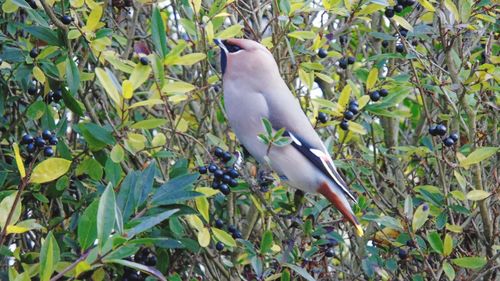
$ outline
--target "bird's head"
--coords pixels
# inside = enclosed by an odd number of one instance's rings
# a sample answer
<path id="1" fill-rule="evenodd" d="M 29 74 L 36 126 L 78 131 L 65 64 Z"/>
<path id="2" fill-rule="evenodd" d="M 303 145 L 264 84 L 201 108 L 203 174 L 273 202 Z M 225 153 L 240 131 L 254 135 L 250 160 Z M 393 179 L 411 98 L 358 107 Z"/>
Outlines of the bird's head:
<path id="1" fill-rule="evenodd" d="M 277 66 L 273 56 L 267 48 L 255 41 L 244 39 L 233 39 L 224 40 L 214 39 L 215 44 L 219 46 L 221 50 L 221 69 L 224 78 L 228 75 L 233 77 L 237 77 L 241 75 L 246 76 L 249 74 L 262 74 L 267 73 L 270 71 L 277 71 Z"/>

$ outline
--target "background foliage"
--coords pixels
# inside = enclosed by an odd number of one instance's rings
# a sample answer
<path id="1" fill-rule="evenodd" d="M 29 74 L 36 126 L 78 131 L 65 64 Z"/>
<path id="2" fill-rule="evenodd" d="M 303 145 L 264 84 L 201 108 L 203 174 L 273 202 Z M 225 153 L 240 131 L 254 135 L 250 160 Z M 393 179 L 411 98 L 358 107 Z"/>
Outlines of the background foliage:
<path id="1" fill-rule="evenodd" d="M 280 0 L 264 1 L 186 0 L 161 2 L 122 0 L 98 2 L 91 0 L 0 0 L 0 141 L 0 277 L 4 280 L 119 280 L 129 278 L 171 280 L 473 280 L 498 278 L 499 258 L 499 132 L 498 3 L 490 0 L 420 0 L 389 19 L 384 14 L 386 7 L 396 5 L 393 0 L 323 1 Z M 354 208 L 365 229 L 365 236 L 359 238 L 323 197 L 293 192 L 275 178 L 270 185 L 258 184 L 257 165 L 251 157 L 237 160 L 242 151 L 225 120 L 217 53 L 212 38 L 245 37 L 260 41 L 272 51 L 291 90 L 299 99 L 359 199 Z M 199 175 L 197 167 L 216 162 L 230 168 L 235 163 L 241 176 L 229 196 L 211 188 L 211 174 Z M 49 129 L 57 138 L 57 144 L 48 146 L 56 155 L 36 150 L 30 154 L 27 145 L 20 145 L 24 133 L 36 136 Z M 432 137 L 427 130 L 438 123 L 460 136 L 453 146 L 445 147 L 440 137 Z M 349 124 L 348 132 L 338 128 L 349 99 L 359 102 L 360 113 Z M 146 246 L 159 261 L 153 267 L 136 262 Z M 232 160 L 224 164 L 212 155 L 216 145 L 235 154 Z M 384 88 L 390 93 L 378 102 L 370 101 L 369 93 Z M 329 115 L 327 123 L 316 122 L 318 111 Z M 355 57 L 354 64 L 343 67 L 342 58 Z M 218 218 L 224 225 L 214 226 Z"/>

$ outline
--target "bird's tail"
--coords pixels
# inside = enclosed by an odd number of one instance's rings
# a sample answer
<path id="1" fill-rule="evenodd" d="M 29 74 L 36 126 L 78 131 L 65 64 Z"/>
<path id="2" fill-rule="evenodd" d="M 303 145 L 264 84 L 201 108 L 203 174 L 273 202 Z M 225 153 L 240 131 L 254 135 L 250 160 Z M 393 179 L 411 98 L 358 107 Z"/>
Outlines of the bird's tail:
<path id="1" fill-rule="evenodd" d="M 320 193 L 328 199 L 343 215 L 355 228 L 358 236 L 363 236 L 364 232 L 359 222 L 353 212 L 351 207 L 348 202 L 345 196 L 341 193 L 340 189 L 338 192 L 326 182 L 323 182 L 320 187 L 318 191 Z"/>

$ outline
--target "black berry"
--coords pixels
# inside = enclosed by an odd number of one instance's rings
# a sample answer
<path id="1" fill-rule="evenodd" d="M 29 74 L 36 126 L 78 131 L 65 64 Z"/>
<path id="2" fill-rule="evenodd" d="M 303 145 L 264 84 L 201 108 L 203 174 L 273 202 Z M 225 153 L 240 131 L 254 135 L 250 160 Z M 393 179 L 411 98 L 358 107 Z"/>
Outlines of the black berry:
<path id="1" fill-rule="evenodd" d="M 30 135 L 29 134 L 25 134 L 25 136 L 24 134 L 20 143 L 23 144 L 30 144 L 34 142 L 34 138 Z"/>
<path id="2" fill-rule="evenodd" d="M 31 153 L 35 152 L 36 148 L 34 144 L 35 143 L 30 143 L 28 144 L 27 145 L 27 150 L 30 154 Z"/>
<path id="3" fill-rule="evenodd" d="M 401 44 L 397 44 L 395 49 L 396 49 L 397 52 L 402 53 L 404 52 L 404 46 Z"/>
<path id="4" fill-rule="evenodd" d="M 459 139 L 459 137 L 457 133 L 451 133 L 449 137 L 455 142 L 457 142 Z"/>
<path id="5" fill-rule="evenodd" d="M 436 136 L 438 135 L 437 131 L 437 127 L 438 126 L 434 125 L 430 127 L 429 130 L 429 134 L 432 136 Z"/>
<path id="6" fill-rule="evenodd" d="M 49 144 L 52 145 L 57 145 L 58 141 L 58 138 L 56 136 L 52 136 L 49 140 Z"/>
<path id="7" fill-rule="evenodd" d="M 379 90 L 380 96 L 385 97 L 390 93 L 387 92 L 389 91 L 385 89 L 381 89 Z"/>
<path id="8" fill-rule="evenodd" d="M 429 208 L 430 207 L 426 204 L 424 204 L 422 209 L 423 211 L 427 211 Z"/>
<path id="9" fill-rule="evenodd" d="M 223 170 L 219 169 L 217 169 L 214 173 L 214 177 L 218 179 L 221 179 L 224 175 L 224 174 Z"/>
<path id="10" fill-rule="evenodd" d="M 328 244 L 327 242 L 327 247 L 333 247 L 338 245 L 338 241 L 337 240 L 332 238 L 331 240 L 330 238 Z"/>
<path id="11" fill-rule="evenodd" d="M 52 133 L 48 130 L 44 130 L 42 133 L 42 137 L 44 140 L 48 140 L 49 139 L 52 137 Z"/>
<path id="12" fill-rule="evenodd" d="M 59 88 L 59 90 L 54 91 L 52 95 L 52 100 L 57 103 L 62 99 L 62 92 Z"/>
<path id="13" fill-rule="evenodd" d="M 339 36 L 339 42 L 341 45 L 345 45 L 347 43 L 348 39 L 347 35 L 343 35 Z"/>
<path id="14" fill-rule="evenodd" d="M 323 112 L 319 112 L 317 118 L 318 121 L 322 123 L 326 123 L 328 120 L 328 118 L 327 114 Z"/>
<path id="15" fill-rule="evenodd" d="M 405 3 L 406 6 L 412 6 L 416 3 L 415 0 L 406 0 Z"/>
<path id="16" fill-rule="evenodd" d="M 220 158 L 221 157 L 223 156 L 224 152 L 220 147 L 216 147 L 214 151 L 215 156 Z"/>
<path id="17" fill-rule="evenodd" d="M 156 255 L 152 254 L 148 255 L 146 259 L 144 264 L 148 266 L 155 266 L 157 263 L 157 259 Z"/>
<path id="18" fill-rule="evenodd" d="M 406 252 L 405 250 L 400 248 L 398 254 L 399 258 L 402 259 L 406 259 L 408 256 L 407 250 Z"/>
<path id="19" fill-rule="evenodd" d="M 398 13 L 402 11 L 403 10 L 403 6 L 398 4 L 399 5 L 394 6 L 394 8 L 393 8 L 396 13 Z"/>
<path id="20" fill-rule="evenodd" d="M 443 141 L 444 145 L 448 147 L 450 147 L 454 145 L 455 143 L 455 141 L 450 137 L 446 138 Z"/>
<path id="21" fill-rule="evenodd" d="M 220 219 L 216 219 L 215 223 L 215 227 L 220 229 L 222 228 L 224 224 L 222 220 Z"/>
<path id="22" fill-rule="evenodd" d="M 354 113 L 348 110 L 344 112 L 344 118 L 347 120 L 352 120 L 354 117 Z"/>
<path id="23" fill-rule="evenodd" d="M 238 230 L 236 230 L 232 235 L 233 238 L 236 239 L 241 239 L 242 237 L 242 233 Z"/>
<path id="24" fill-rule="evenodd" d="M 239 177 L 239 174 L 237 170 L 233 168 L 232 168 L 230 169 L 229 169 L 227 173 L 231 178 L 235 179 Z"/>
<path id="25" fill-rule="evenodd" d="M 444 136 L 446 133 L 447 129 L 445 125 L 441 124 L 440 124 L 436 126 L 436 133 L 440 136 Z"/>
<path id="26" fill-rule="evenodd" d="M 401 36 L 406 37 L 407 37 L 408 32 L 409 31 L 403 28 L 399 31 L 401 35 Z"/>
<path id="27" fill-rule="evenodd" d="M 210 186 L 214 189 L 219 189 L 220 185 L 220 182 L 215 181 L 211 183 L 213 184 Z"/>
<path id="28" fill-rule="evenodd" d="M 231 191 L 228 185 L 226 184 L 220 184 L 219 186 L 219 190 L 220 190 L 222 194 L 227 195 L 229 195 Z"/>
<path id="29" fill-rule="evenodd" d="M 207 167 L 205 166 L 202 166 L 198 167 L 198 172 L 201 174 L 206 174 L 207 172 Z"/>
<path id="30" fill-rule="evenodd" d="M 45 140 L 41 137 L 36 137 L 34 141 L 36 146 L 37 147 L 39 148 L 43 148 L 45 145 L 46 144 Z"/>
<path id="31" fill-rule="evenodd" d="M 348 64 L 347 60 L 345 58 L 341 58 L 339 61 L 339 67 L 343 69 L 346 69 L 347 68 Z"/>
<path id="32" fill-rule="evenodd" d="M 230 187 L 234 187 L 238 186 L 238 181 L 235 179 L 231 179 L 228 184 Z"/>
<path id="33" fill-rule="evenodd" d="M 347 60 L 348 64 L 354 64 L 355 62 L 355 57 L 351 56 L 349 56 Z"/>
<path id="34" fill-rule="evenodd" d="M 391 7 L 387 7 L 384 14 L 385 14 L 386 17 L 391 18 L 394 16 L 394 9 Z"/>
<path id="35" fill-rule="evenodd" d="M 328 257 L 332 257 L 336 254 L 335 253 L 334 249 L 330 248 L 328 248 L 325 253 L 325 256 Z"/>
<path id="36" fill-rule="evenodd" d="M 382 41 L 382 46 L 383 48 L 387 48 L 389 45 L 389 41 L 385 40 Z"/>
<path id="37" fill-rule="evenodd" d="M 28 88 L 28 94 L 31 95 L 35 95 L 39 92 L 38 91 L 37 87 L 33 86 L 33 87 Z"/>
<path id="38" fill-rule="evenodd" d="M 217 170 L 217 166 L 214 164 L 210 164 L 208 167 L 209 172 L 213 173 Z"/>
<path id="39" fill-rule="evenodd" d="M 216 243 L 216 247 L 217 251 L 222 251 L 224 249 L 224 245 L 223 243 L 219 241 L 219 242 Z"/>
<path id="40" fill-rule="evenodd" d="M 354 104 L 349 104 L 348 109 L 351 112 L 355 115 L 359 112 L 358 105 Z"/>
<path id="41" fill-rule="evenodd" d="M 30 0 L 29 2 L 28 0 L 28 3 L 32 9 L 37 9 L 37 6 L 35 1 L 34 0 Z"/>
<path id="42" fill-rule="evenodd" d="M 35 58 L 39 55 L 39 50 L 37 48 L 33 48 L 29 53 L 30 57 L 34 59 Z"/>
<path id="43" fill-rule="evenodd" d="M 374 91 L 370 93 L 370 99 L 375 102 L 379 100 L 380 100 L 381 97 L 379 92 L 378 91 Z"/>
<path id="44" fill-rule="evenodd" d="M 224 183 L 229 184 L 229 183 L 232 179 L 229 175 L 225 174 L 224 176 L 223 174 L 222 180 Z"/>
<path id="45" fill-rule="evenodd" d="M 223 153 L 222 158 L 223 161 L 226 162 L 230 161 L 232 159 L 232 155 L 231 153 L 226 151 L 226 152 Z"/>
<path id="46" fill-rule="evenodd" d="M 61 22 L 66 25 L 72 24 L 70 23 L 73 21 L 72 17 L 68 15 L 64 15 L 61 19 Z"/>
<path id="47" fill-rule="evenodd" d="M 54 155 L 54 152 L 52 148 L 50 147 L 45 147 L 44 151 L 44 155 L 47 157 L 50 157 Z"/>
<path id="48" fill-rule="evenodd" d="M 318 51 L 318 57 L 323 58 L 327 57 L 328 54 L 326 50 L 322 48 L 321 47 Z"/>
<path id="49" fill-rule="evenodd" d="M 149 63 L 149 61 L 147 57 L 141 57 L 140 59 L 140 63 L 143 65 L 148 65 Z"/>
<path id="50" fill-rule="evenodd" d="M 234 225 L 230 225 L 228 228 L 228 232 L 232 234 L 236 232 L 237 230 L 237 229 Z"/>
<path id="51" fill-rule="evenodd" d="M 347 120 L 342 120 L 340 124 L 340 128 L 343 130 L 348 130 L 349 126 L 349 124 Z"/>

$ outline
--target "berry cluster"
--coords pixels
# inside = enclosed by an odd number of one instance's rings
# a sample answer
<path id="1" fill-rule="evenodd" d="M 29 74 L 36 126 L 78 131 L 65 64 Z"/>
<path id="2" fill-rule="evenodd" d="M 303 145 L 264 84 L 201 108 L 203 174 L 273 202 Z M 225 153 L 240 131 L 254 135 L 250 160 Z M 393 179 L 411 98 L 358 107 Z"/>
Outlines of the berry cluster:
<path id="1" fill-rule="evenodd" d="M 34 137 L 29 134 L 23 135 L 21 142 L 22 145 L 26 145 L 26 151 L 29 153 L 33 153 L 39 150 L 43 149 L 43 152 L 46 157 L 50 157 L 54 155 L 54 152 L 51 146 L 53 145 L 57 145 L 58 141 L 57 137 L 48 130 L 43 131 L 41 136 Z"/>
<path id="2" fill-rule="evenodd" d="M 369 94 L 371 101 L 375 102 L 380 100 L 382 97 L 386 97 L 389 93 L 388 90 L 384 89 L 379 89 L 381 90 L 376 90 L 369 93 Z"/>
<path id="3" fill-rule="evenodd" d="M 231 225 L 228 228 L 228 232 L 231 234 L 234 239 L 242 239 L 242 237 L 243 237 L 241 232 L 235 227 L 237 226 Z"/>
<path id="4" fill-rule="evenodd" d="M 433 136 L 439 136 L 443 137 L 442 140 L 444 145 L 448 147 L 451 147 L 455 145 L 459 138 L 457 133 L 453 133 L 448 136 L 449 137 L 444 137 L 447 131 L 447 130 L 446 126 L 442 124 L 437 124 L 439 125 L 434 125 L 429 128 L 429 133 Z"/>
<path id="5" fill-rule="evenodd" d="M 148 266 L 155 266 L 157 263 L 157 258 L 150 248 L 140 248 L 133 258 L 134 262 Z M 146 275 L 132 268 L 126 267 L 124 270 L 124 274 L 122 277 L 122 281 L 138 281 L 146 279 Z M 127 258 L 128 260 L 132 260 L 132 258 Z"/>
<path id="6" fill-rule="evenodd" d="M 395 6 L 391 7 L 387 7 L 384 13 L 387 18 L 391 18 L 396 14 L 394 13 L 399 13 L 406 7 L 412 6 L 415 4 L 415 0 L 397 0 L 397 2 Z"/>
<path id="7" fill-rule="evenodd" d="M 343 114 L 343 119 L 340 123 L 340 125 L 339 125 L 342 130 L 347 130 L 349 129 L 349 125 L 348 121 L 353 119 L 356 114 L 358 114 L 359 110 L 359 103 L 355 100 L 351 100 L 348 105 L 347 109 L 346 110 Z"/>
<path id="8" fill-rule="evenodd" d="M 232 154 L 228 151 L 223 151 L 220 147 L 216 147 L 214 151 L 214 155 L 222 162 L 220 166 L 212 163 L 208 167 L 204 166 L 197 167 L 200 174 L 205 174 L 210 171 L 214 178 L 211 187 L 218 190 L 225 195 L 227 195 L 231 192 L 230 187 L 235 187 L 239 184 L 237 180 L 240 175 L 236 169 L 232 168 L 225 169 L 224 164 L 228 162 L 232 159 Z"/>
<path id="9" fill-rule="evenodd" d="M 343 69 L 347 69 L 348 65 L 350 65 L 354 64 L 355 60 L 356 59 L 352 56 L 348 56 L 350 57 L 345 57 L 341 58 L 338 62 L 339 62 L 339 67 Z"/>
<path id="10" fill-rule="evenodd" d="M 50 91 L 46 97 L 45 96 L 45 101 L 49 104 L 53 102 L 58 103 L 63 98 L 63 94 L 61 89 L 58 89 L 54 91 Z M 37 87 L 37 81 L 33 81 L 31 86 L 27 91 L 29 95 L 34 96 L 38 95 L 38 94 L 43 92 L 43 86 L 39 87 Z"/>

